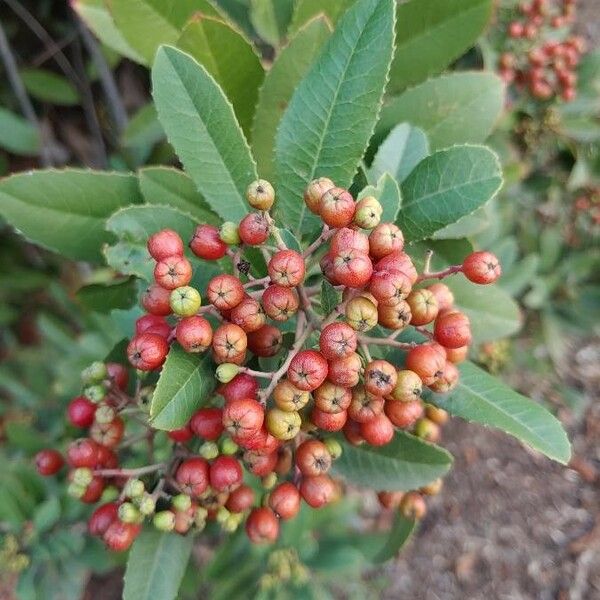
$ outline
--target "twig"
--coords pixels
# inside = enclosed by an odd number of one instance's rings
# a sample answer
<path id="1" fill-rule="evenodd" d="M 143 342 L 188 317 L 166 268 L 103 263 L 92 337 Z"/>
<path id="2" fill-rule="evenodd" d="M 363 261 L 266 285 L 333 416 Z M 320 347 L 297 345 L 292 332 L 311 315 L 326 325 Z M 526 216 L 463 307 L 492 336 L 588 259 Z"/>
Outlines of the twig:
<path id="1" fill-rule="evenodd" d="M 279 250 L 284 250 L 288 249 L 280 233 L 271 216 L 267 211 L 263 211 L 262 215 L 263 214 L 269 225 L 269 229 L 274 239 Z"/>
<path id="2" fill-rule="evenodd" d="M 247 367 L 241 367 L 239 372 L 247 374 L 255 377 L 268 379 L 272 379 L 275 374 L 274 372 L 266 372 L 254 370 Z"/>
<path id="3" fill-rule="evenodd" d="M 392 347 L 409 350 L 415 347 L 418 344 L 414 342 L 400 342 L 396 340 L 391 339 L 388 337 L 380 338 L 364 336 L 359 336 L 359 343 L 367 345 L 379 345 Z"/>
<path id="4" fill-rule="evenodd" d="M 129 469 L 102 469 L 94 471 L 94 475 L 105 477 L 119 476 L 124 477 L 135 477 L 149 473 L 162 470 L 166 467 L 166 463 L 156 463 L 158 464 L 149 465 L 144 467 Z"/>
<path id="5" fill-rule="evenodd" d="M 303 257 L 306 258 L 310 257 L 315 251 L 331 238 L 335 232 L 335 230 L 330 228 L 325 224 L 321 233 L 311 245 L 307 248 L 303 254 Z"/>

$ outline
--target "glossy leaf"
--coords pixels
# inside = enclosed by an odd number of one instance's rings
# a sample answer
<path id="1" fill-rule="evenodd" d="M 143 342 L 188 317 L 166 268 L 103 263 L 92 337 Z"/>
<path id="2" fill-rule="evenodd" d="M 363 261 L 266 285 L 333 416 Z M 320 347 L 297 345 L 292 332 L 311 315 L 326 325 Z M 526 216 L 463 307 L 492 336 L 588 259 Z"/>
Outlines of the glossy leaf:
<path id="1" fill-rule="evenodd" d="M 29 156 L 34 156 L 38 154 L 41 145 L 39 131 L 35 126 L 24 118 L 10 111 L 0 107 L 0 147 L 14 154 Z"/>
<path id="2" fill-rule="evenodd" d="M 234 108 L 238 121 L 245 132 L 249 133 L 258 96 L 258 89 L 264 79 L 264 72 L 258 56 L 248 41 L 237 31 L 227 24 L 217 19 L 202 17 L 191 21 L 183 31 L 177 42 L 177 47 L 188 53 L 200 63 L 221 87 Z"/>
<path id="3" fill-rule="evenodd" d="M 380 447 L 367 445 L 355 446 L 344 444 L 343 455 L 334 462 L 332 469 L 336 475 L 340 476 L 350 483 L 377 490 L 404 491 L 417 489 L 444 475 L 452 464 L 452 456 L 445 450 L 402 431 L 396 431 L 394 438 L 390 443 Z"/>
<path id="4" fill-rule="evenodd" d="M 384 173 L 380 178 L 376 186 L 368 186 L 363 189 L 358 196 L 358 200 L 368 196 L 373 196 L 379 201 L 383 208 L 381 219 L 382 222 L 392 222 L 396 220 L 402 203 L 402 198 L 399 186 L 395 179 L 388 173 Z"/>
<path id="5" fill-rule="evenodd" d="M 403 182 L 420 161 L 429 155 L 429 143 L 426 135 L 420 128 L 412 126 L 408 123 L 401 123 L 394 128 L 379 148 L 374 158 L 369 171 L 369 178 L 376 181 L 386 172 L 391 174 L 399 183 Z"/>
<path id="6" fill-rule="evenodd" d="M 457 388 L 449 395 L 433 395 L 433 402 L 453 415 L 499 429 L 513 436 L 552 459 L 564 464 L 569 462 L 571 451 L 567 435 L 559 421 L 550 413 L 537 403 L 523 396 L 506 386 L 499 380 L 468 361 L 460 366 L 461 377 Z"/>
<path id="7" fill-rule="evenodd" d="M 495 74 L 482 72 L 457 72 L 431 79 L 413 88 L 407 90 L 399 96 L 389 99 L 383 107 L 374 138 L 376 142 L 380 140 L 400 121 L 405 121 L 424 130 L 429 140 L 432 152 L 455 144 L 478 143 L 486 140 L 500 117 L 504 106 L 504 84 Z"/>
<path id="8" fill-rule="evenodd" d="M 178 209 L 193 216 L 200 223 L 206 223 L 216 225 L 220 223 L 220 219 L 211 209 L 201 194 L 197 191 L 193 181 L 182 171 L 168 167 L 157 166 L 141 168 L 138 173 L 140 188 L 145 201 L 149 204 L 167 205 Z"/>
<path id="9" fill-rule="evenodd" d="M 282 220 L 295 232 L 306 232 L 314 226 L 316 218 L 310 218 L 301 197 L 306 186 L 315 177 L 328 176 L 340 186 L 349 187 L 372 131 L 378 114 L 391 58 L 393 43 L 394 2 L 390 0 L 358 0 L 339 22 L 337 29 L 325 45 L 322 54 L 298 86 L 282 119 L 276 138 L 276 180 L 279 196 L 277 207 Z"/>
<path id="10" fill-rule="evenodd" d="M 246 186 L 257 178 L 256 167 L 247 143 L 237 122 L 231 105 L 221 89 L 207 71 L 190 56 L 174 48 L 165 46 L 158 51 L 152 73 L 153 93 L 160 120 L 170 141 L 189 174 L 213 210 L 226 220 L 239 221 L 248 211 L 245 195 Z"/>
<path id="11" fill-rule="evenodd" d="M 395 93 L 442 71 L 457 58 L 473 45 L 492 15 L 492 0 L 446 0 L 442 3 L 438 0 L 410 0 L 399 5 L 396 22 L 396 50 L 390 73 L 389 93 Z"/>
<path id="12" fill-rule="evenodd" d="M 436 153 L 424 159 L 412 172 L 401 186 L 403 201 L 397 222 L 408 242 L 428 238 L 437 231 L 471 213 L 495 196 L 502 184 L 502 176 L 501 167 L 495 154 L 484 146 L 456 146 Z"/>
<path id="13" fill-rule="evenodd" d="M 111 236 L 105 230 L 105 219 L 124 204 L 142 202 L 137 183 L 137 179 L 134 175 L 69 169 L 37 171 L 13 176 L 0 181 L 0 214 L 26 237 L 35 243 L 74 259 L 96 261 L 100 260 L 102 244 L 111 240 Z"/>
<path id="14" fill-rule="evenodd" d="M 178 591 L 192 551 L 193 539 L 191 535 L 183 536 L 172 533 L 165 533 L 149 529 L 142 532 L 133 544 L 128 560 L 124 580 L 123 600 L 173 600 L 177 597 Z"/>
<path id="15" fill-rule="evenodd" d="M 288 33 L 292 35 L 299 31 L 306 23 L 318 15 L 323 14 L 333 26 L 334 26 L 347 9 L 353 4 L 354 0 L 328 0 L 326 3 L 321 0 L 298 0 L 295 7 L 293 16 Z"/>
<path id="16" fill-rule="evenodd" d="M 300 30 L 287 46 L 283 48 L 266 75 L 259 92 L 252 130 L 252 149 L 258 164 L 259 171 L 262 177 L 268 179 L 273 178 L 273 150 L 277 128 L 284 112 L 298 84 L 303 78 L 319 53 L 323 44 L 330 34 L 330 29 L 325 19 L 321 17 L 313 20 Z"/>

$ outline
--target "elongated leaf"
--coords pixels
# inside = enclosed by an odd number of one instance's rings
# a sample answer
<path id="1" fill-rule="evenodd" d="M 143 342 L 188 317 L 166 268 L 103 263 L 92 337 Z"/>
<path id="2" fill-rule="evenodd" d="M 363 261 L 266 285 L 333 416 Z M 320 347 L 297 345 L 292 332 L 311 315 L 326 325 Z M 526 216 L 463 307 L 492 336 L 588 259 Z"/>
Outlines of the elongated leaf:
<path id="1" fill-rule="evenodd" d="M 342 456 L 334 462 L 333 471 L 351 483 L 377 490 L 400 490 L 404 491 L 416 489 L 425 485 L 444 475 L 452 464 L 452 456 L 445 450 L 402 431 L 397 431 L 392 441 L 384 446 L 378 447 L 366 445 L 360 446 L 344 445 Z"/>
<path id="2" fill-rule="evenodd" d="M 18 155 L 33 156 L 37 155 L 40 149 L 40 137 L 38 129 L 28 121 L 22 117 L 12 112 L 0 107 L 0 147 L 10 152 Z"/>
<path id="3" fill-rule="evenodd" d="M 375 143 L 381 140 L 397 122 L 405 121 L 424 130 L 427 135 L 433 151 L 456 144 L 484 142 L 501 116 L 504 104 L 504 84 L 495 74 L 478 72 L 457 72 L 429 80 L 413 88 L 407 90 L 399 96 L 389 99 L 382 110 L 374 138 Z"/>
<path id="4" fill-rule="evenodd" d="M 376 533 L 357 536 L 353 545 L 362 552 L 365 557 L 374 564 L 379 564 L 387 561 L 396 556 L 409 540 L 416 529 L 416 521 L 404 518 L 398 513 L 396 513 L 391 531 L 384 533 Z"/>
<path id="5" fill-rule="evenodd" d="M 383 212 L 381 218 L 382 222 L 395 221 L 398 215 L 402 202 L 401 192 L 398 184 L 394 178 L 388 173 L 384 173 L 380 178 L 376 186 L 368 186 L 363 189 L 358 196 L 358 200 L 368 196 L 374 196 L 381 204 L 383 208 Z"/>
<path id="6" fill-rule="evenodd" d="M 152 530 L 145 530 L 137 538 L 132 547 L 127 564 L 124 580 L 123 600 L 172 600 L 176 597 L 191 554 L 193 539 L 192 535 L 182 536 L 172 533 L 164 533 Z"/>
<path id="7" fill-rule="evenodd" d="M 258 56 L 250 44 L 242 35 L 227 24 L 217 19 L 202 17 L 194 20 L 186 26 L 177 42 L 178 47 L 189 54 L 200 63 L 221 87 L 233 106 L 239 123 L 245 132 L 249 133 L 258 96 L 258 89 L 264 79 L 264 72 Z"/>
<path id="8" fill-rule="evenodd" d="M 220 219 L 211 209 L 204 198 L 197 190 L 191 178 L 181 171 L 173 168 L 159 166 L 143 168 L 138 172 L 140 188 L 145 201 L 149 204 L 169 205 L 193 216 L 201 223 L 206 223 L 216 225 L 220 223 Z"/>
<path id="9" fill-rule="evenodd" d="M 571 453 L 570 446 L 566 433 L 558 420 L 539 404 L 519 394 L 506 386 L 499 380 L 471 363 L 467 362 L 460 366 L 461 377 L 457 388 L 449 395 L 433 395 L 433 402 L 450 413 L 465 419 L 500 429 L 562 464 L 568 463 Z"/>
<path id="10" fill-rule="evenodd" d="M 135 176 L 127 174 L 105 173 L 80 170 L 45 170 L 12 176 L 0 182 L 0 214 L 26 237 L 36 243 L 74 259 L 96 261 L 100 260 L 102 244 L 112 239 L 105 229 L 105 219 L 124 204 L 138 203 L 142 201 Z"/>
<path id="11" fill-rule="evenodd" d="M 408 123 L 401 123 L 394 128 L 379 148 L 369 171 L 369 179 L 376 181 L 386 172 L 391 174 L 401 184 L 421 160 L 429 155 L 429 145 L 427 137 L 420 128 L 412 126 Z"/>
<path id="12" fill-rule="evenodd" d="M 137 301 L 137 287 L 135 278 L 128 278 L 128 279 L 112 282 L 105 284 L 91 284 L 78 289 L 77 296 L 81 303 L 91 310 L 103 313 L 107 313 L 114 309 L 125 309 L 130 307 Z"/>
<path id="13" fill-rule="evenodd" d="M 474 43 L 491 17 L 492 11 L 492 0 L 446 0 L 442 3 L 438 0 L 410 0 L 399 5 L 396 24 L 396 51 L 390 74 L 389 93 L 395 93 L 442 71 Z"/>
<path id="14" fill-rule="evenodd" d="M 276 169 L 279 198 L 278 205 L 279 215 L 293 231 L 304 232 L 314 226 L 315 219 L 309 218 L 302 197 L 306 185 L 315 177 L 328 176 L 340 186 L 349 187 L 372 131 L 378 114 L 391 58 L 393 45 L 393 27 L 395 2 L 388 0 L 358 0 L 339 22 L 338 27 L 326 44 L 320 57 L 297 88 L 281 122 L 276 141 Z"/>
<path id="15" fill-rule="evenodd" d="M 215 388 L 214 366 L 208 354 L 199 355 L 187 353 L 177 345 L 171 348 L 161 372 L 153 397 L 150 412 L 153 427 L 165 430 L 172 430 L 182 427 L 191 417 L 194 412 L 204 404 Z"/>
<path id="16" fill-rule="evenodd" d="M 20 75 L 27 90 L 33 97 L 39 100 L 59 105 L 76 105 L 79 101 L 79 95 L 71 83 L 63 77 L 51 71 L 40 69 L 26 69 L 21 71 Z"/>
<path id="17" fill-rule="evenodd" d="M 213 210 L 225 220 L 239 221 L 248 211 L 245 199 L 245 189 L 249 183 L 257 178 L 256 167 L 247 143 L 237 122 L 231 105 L 209 73 L 190 56 L 174 48 L 165 46 L 158 51 L 152 73 L 153 93 L 160 119 L 169 139 L 189 174 Z"/>
<path id="18" fill-rule="evenodd" d="M 125 147 L 145 147 L 150 148 L 155 144 L 162 140 L 165 136 L 163 128 L 158 120 L 158 116 L 154 104 L 150 103 L 145 105 L 141 108 L 133 115 L 122 134 L 122 142 Z"/>
<path id="19" fill-rule="evenodd" d="M 293 6 L 293 0 L 250 0 L 250 18 L 251 22 L 259 36 L 268 43 L 273 46 L 277 46 L 285 33 L 292 18 Z"/>
<path id="20" fill-rule="evenodd" d="M 273 150 L 277 128 L 284 112 L 298 84 L 303 78 L 316 57 L 319 53 L 323 44 L 330 34 L 330 28 L 322 16 L 311 21 L 297 33 L 288 46 L 283 49 L 266 75 L 259 93 L 252 130 L 252 149 L 257 162 L 261 176 L 268 179 L 272 178 L 274 170 L 273 161 Z"/>
<path id="21" fill-rule="evenodd" d="M 296 33 L 308 22 L 319 14 L 324 14 L 333 26 L 338 20 L 352 4 L 355 0 L 328 0 L 326 3 L 321 0 L 298 0 L 295 7 L 288 34 L 292 35 Z"/>
<path id="22" fill-rule="evenodd" d="M 412 172 L 402 185 L 403 204 L 397 222 L 409 242 L 427 238 L 437 231 L 471 213 L 491 199 L 500 189 L 502 182 L 501 167 L 495 154 L 484 146 L 456 146 L 436 153 L 424 159 Z"/>
<path id="23" fill-rule="evenodd" d="M 322 281 L 321 288 L 321 293 L 320 295 L 322 311 L 324 315 L 329 315 L 339 304 L 341 300 L 341 294 L 336 290 L 332 284 L 325 280 Z"/>

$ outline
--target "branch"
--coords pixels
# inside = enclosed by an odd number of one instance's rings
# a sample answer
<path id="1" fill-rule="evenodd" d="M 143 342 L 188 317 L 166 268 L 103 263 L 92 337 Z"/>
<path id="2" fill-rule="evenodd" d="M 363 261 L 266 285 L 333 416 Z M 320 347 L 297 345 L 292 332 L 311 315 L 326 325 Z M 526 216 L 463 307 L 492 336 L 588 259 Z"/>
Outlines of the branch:
<path id="1" fill-rule="evenodd" d="M 418 282 L 429 279 L 442 279 L 448 276 L 462 271 L 463 269 L 462 265 L 454 265 L 447 268 L 443 270 L 435 272 L 431 272 L 430 269 L 431 260 L 433 255 L 433 250 L 428 250 L 426 254 L 425 262 L 424 267 L 422 274 L 418 276 L 417 281 Z"/>
<path id="2" fill-rule="evenodd" d="M 321 233 L 313 243 L 307 248 L 303 254 L 303 256 L 305 259 L 311 256 L 316 250 L 330 239 L 334 235 L 335 231 L 334 229 L 330 229 L 327 225 L 324 226 Z"/>
<path id="3" fill-rule="evenodd" d="M 418 344 L 414 342 L 400 342 L 396 340 L 392 339 L 388 337 L 382 338 L 371 337 L 365 336 L 359 336 L 358 338 L 360 345 L 376 345 L 392 347 L 408 350 L 412 349 Z"/>
<path id="4" fill-rule="evenodd" d="M 94 475 L 105 477 L 119 476 L 128 477 L 134 477 L 162 470 L 164 470 L 167 465 L 164 463 L 156 463 L 158 464 L 149 465 L 144 467 L 128 469 L 102 469 L 93 471 Z"/>

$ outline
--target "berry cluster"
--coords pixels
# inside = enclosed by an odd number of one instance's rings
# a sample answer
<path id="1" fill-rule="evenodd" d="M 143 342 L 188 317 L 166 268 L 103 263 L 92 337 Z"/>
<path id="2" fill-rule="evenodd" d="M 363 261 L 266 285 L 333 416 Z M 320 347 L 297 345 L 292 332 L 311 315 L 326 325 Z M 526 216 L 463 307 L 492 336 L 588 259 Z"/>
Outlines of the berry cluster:
<path id="1" fill-rule="evenodd" d="M 138 383 L 131 397 L 127 392 L 127 371 L 119 365 L 96 363 L 84 372 L 84 395 L 70 402 L 68 418 L 75 427 L 89 428 L 89 436 L 75 441 L 67 450 L 71 494 L 88 503 L 99 499 L 107 482 L 116 487 L 118 498 L 101 506 L 91 517 L 89 528 L 115 550 L 127 548 L 148 516 L 159 530 L 183 532 L 203 528 L 207 520 L 217 520 L 227 532 L 235 530 L 245 518 L 246 533 L 252 542 L 272 542 L 278 537 L 279 521 L 295 517 L 302 501 L 317 509 L 338 497 L 341 488 L 328 472 L 343 450 L 333 433 L 341 431 L 350 443 L 380 446 L 391 442 L 396 428 L 407 429 L 430 441 L 436 441 L 448 414 L 422 402 L 423 387 L 442 394 L 456 387 L 460 373 L 455 365 L 466 358 L 471 340 L 469 317 L 455 308 L 451 289 L 443 283 L 423 284 L 461 272 L 474 284 L 492 284 L 501 274 L 500 264 L 490 252 L 473 252 L 462 263 L 437 272 L 430 271 L 431 252 L 420 275 L 405 250 L 402 231 L 394 224 L 380 221 L 383 210 L 377 199 L 369 196 L 358 201 L 325 177 L 309 184 L 304 197 L 308 209 L 322 218 L 322 233 L 303 251 L 288 248 L 270 213 L 276 196 L 270 183 L 262 180 L 251 183 L 246 196 L 254 209 L 238 224 L 226 223 L 220 228 L 199 224 L 188 247 L 201 260 L 231 260 L 234 274 L 222 273 L 208 281 L 205 307 L 197 290 L 190 286 L 193 270 L 180 237 L 173 230 L 161 230 L 148 239 L 148 250 L 155 263 L 154 282 L 141 298 L 146 314 L 136 321 L 136 333 L 127 347 L 128 360 L 141 376 L 162 366 L 173 343 L 190 353 L 211 352 L 219 385 L 212 403 L 199 409 L 183 427 L 167 434 L 174 444 L 164 462 L 135 469 L 118 468 L 117 445 L 127 452 L 133 442 L 123 439 L 123 416 L 144 413 L 150 391 Z M 441 481 L 411 493 L 384 492 L 379 496 L 383 506 L 398 506 L 407 517 L 421 518 L 425 510 L 423 495 L 438 492 Z M 250 246 L 259 247 L 267 260 L 267 276 L 253 278 L 242 253 Z M 48 449 L 37 456 L 41 474 L 54 474 L 62 465 L 62 456 Z M 388 347 L 406 352 L 402 367 L 371 355 Z M 328 286 L 341 300 L 327 315 L 323 308 L 322 288 Z M 259 500 L 256 489 L 244 482 L 244 471 L 260 478 L 266 495 Z M 286 321 L 295 320 L 294 340 L 286 343 L 281 327 Z M 410 326 L 419 342 L 396 339 Z M 156 433 L 149 425 L 142 441 L 152 441 Z M 257 369 L 266 363 L 277 365 L 271 372 Z M 146 476 L 154 481 L 151 493 L 146 489 Z"/>
<path id="2" fill-rule="evenodd" d="M 534 98 L 547 101 L 558 94 L 566 103 L 576 98 L 577 75 L 575 69 L 585 49 L 585 42 L 580 36 L 570 36 L 561 41 L 557 40 L 557 31 L 573 23 L 575 14 L 575 0 L 565 0 L 555 3 L 545 0 L 533 0 L 529 3 L 519 4 L 519 17 L 509 22 L 506 29 L 507 37 L 507 50 L 499 56 L 499 71 L 502 78 L 508 83 L 514 82 L 520 88 L 527 88 Z"/>

